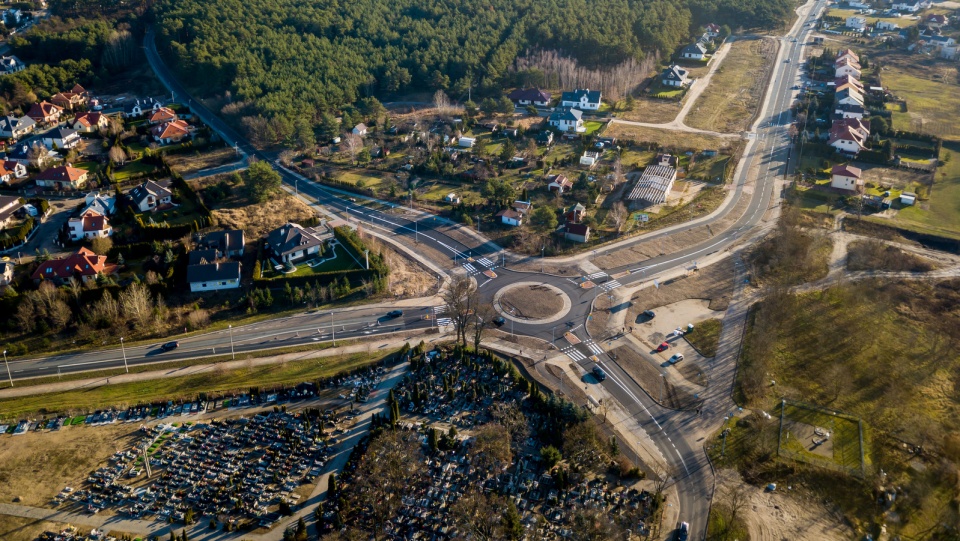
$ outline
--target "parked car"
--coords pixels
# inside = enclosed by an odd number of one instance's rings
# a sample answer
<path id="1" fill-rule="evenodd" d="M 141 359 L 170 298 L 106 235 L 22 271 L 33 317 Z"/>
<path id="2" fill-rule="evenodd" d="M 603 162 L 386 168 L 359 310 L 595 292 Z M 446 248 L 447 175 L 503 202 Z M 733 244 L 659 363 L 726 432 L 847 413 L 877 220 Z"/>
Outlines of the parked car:
<path id="1" fill-rule="evenodd" d="M 497 316 L 497 317 L 493 319 L 493 323 L 498 327 L 500 327 L 504 325 L 506 320 L 503 316 Z"/>
<path id="2" fill-rule="evenodd" d="M 656 315 L 654 311 L 650 310 L 647 310 L 643 312 L 643 314 L 646 318 L 651 319 L 655 318 Z"/>
<path id="3" fill-rule="evenodd" d="M 656 350 L 657 352 L 661 352 L 667 350 L 669 347 L 669 343 L 665 342 L 663 342 L 658 346 Z"/>
<path id="4" fill-rule="evenodd" d="M 689 533 L 689 524 L 686 522 L 681 522 L 677 529 L 677 541 L 687 541 Z"/>
<path id="5" fill-rule="evenodd" d="M 169 351 L 175 349 L 179 347 L 179 342 L 175 341 L 171 341 L 162 345 L 161 348 L 162 351 Z"/>
<path id="6" fill-rule="evenodd" d="M 598 381 L 604 381 L 607 376 L 604 370 L 600 366 L 595 366 L 592 370 L 593 375 L 595 376 Z"/>
<path id="7" fill-rule="evenodd" d="M 672 356 L 668 361 L 672 364 L 676 364 L 684 360 L 684 355 L 681 353 L 677 353 Z"/>

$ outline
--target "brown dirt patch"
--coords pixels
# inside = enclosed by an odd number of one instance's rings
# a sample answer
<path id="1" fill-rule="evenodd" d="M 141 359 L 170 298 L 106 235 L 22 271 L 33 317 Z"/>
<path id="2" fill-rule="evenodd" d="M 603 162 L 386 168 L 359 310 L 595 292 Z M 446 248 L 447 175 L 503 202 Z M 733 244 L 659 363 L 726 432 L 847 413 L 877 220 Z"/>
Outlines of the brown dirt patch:
<path id="1" fill-rule="evenodd" d="M 642 97 L 636 99 L 636 104 L 632 110 L 622 112 L 618 113 L 618 117 L 627 120 L 651 123 L 669 123 L 676 119 L 682 107 L 682 102 L 678 101 Z"/>
<path id="2" fill-rule="evenodd" d="M 696 398 L 685 389 L 675 387 L 667 380 L 661 376 L 659 370 L 644 359 L 629 346 L 620 346 L 610 351 L 615 357 L 617 364 L 656 401 L 660 400 L 661 383 L 663 387 L 662 401 L 664 405 L 671 408 L 680 409 L 695 407 L 697 403 Z"/>
<path id="3" fill-rule="evenodd" d="M 0 501 L 11 503 L 14 497 L 18 496 L 22 499 L 21 504 L 31 506 L 47 506 L 56 495 L 66 486 L 79 487 L 88 474 L 106 461 L 108 457 L 120 449 L 128 448 L 133 442 L 137 429 L 136 425 L 125 424 L 100 427 L 66 427 L 56 432 L 32 432 L 0 439 Z M 0 532 L 0 539 L 9 539 Z"/>
<path id="4" fill-rule="evenodd" d="M 288 222 L 294 222 L 306 219 L 316 215 L 316 212 L 294 197 L 284 193 L 263 204 L 249 205 L 237 208 L 212 210 L 212 214 L 217 220 L 219 225 L 225 228 L 243 229 L 247 239 L 256 239 L 262 237 L 268 232 Z"/>
<path id="5" fill-rule="evenodd" d="M 238 161 L 238 157 L 233 148 L 221 148 L 203 152 L 201 151 L 167 156 L 166 160 L 171 169 L 182 175 Z"/>
<path id="6" fill-rule="evenodd" d="M 709 299 L 708 308 L 712 310 L 726 310 L 734 290 L 734 273 L 732 260 L 725 260 L 704 268 L 688 276 L 662 282 L 659 288 L 641 290 L 633 298 L 626 321 L 635 321 L 641 312 L 688 299 Z"/>
<path id="7" fill-rule="evenodd" d="M 563 306 L 563 294 L 551 288 L 532 284 L 512 288 L 503 293 L 500 298 L 500 305 L 507 310 L 514 309 L 517 317 L 528 319 L 542 319 L 557 314 Z"/>

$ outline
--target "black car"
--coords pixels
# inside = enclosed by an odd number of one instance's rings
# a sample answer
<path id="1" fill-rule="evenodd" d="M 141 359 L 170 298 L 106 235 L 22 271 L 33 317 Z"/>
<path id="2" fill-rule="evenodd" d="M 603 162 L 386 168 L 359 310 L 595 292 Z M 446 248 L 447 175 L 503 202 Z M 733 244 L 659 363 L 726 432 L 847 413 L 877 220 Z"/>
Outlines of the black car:
<path id="1" fill-rule="evenodd" d="M 399 310 L 394 310 L 387 313 L 386 317 L 391 319 L 400 317 L 403 315 L 403 311 Z"/>
<path id="2" fill-rule="evenodd" d="M 654 319 L 655 317 L 655 312 L 651 310 L 647 310 L 643 312 L 643 314 L 648 320 L 650 319 Z"/>
<path id="3" fill-rule="evenodd" d="M 500 316 L 497 317 L 493 319 L 493 323 L 498 327 L 500 327 L 504 325 L 506 321 L 504 317 Z"/>
<path id="4" fill-rule="evenodd" d="M 163 351 L 169 351 L 175 349 L 179 347 L 179 343 L 180 342 L 174 341 L 163 344 L 160 349 Z"/>
<path id="5" fill-rule="evenodd" d="M 600 366 L 595 366 L 592 371 L 593 375 L 595 376 L 598 381 L 604 381 L 607 377 L 605 372 Z"/>

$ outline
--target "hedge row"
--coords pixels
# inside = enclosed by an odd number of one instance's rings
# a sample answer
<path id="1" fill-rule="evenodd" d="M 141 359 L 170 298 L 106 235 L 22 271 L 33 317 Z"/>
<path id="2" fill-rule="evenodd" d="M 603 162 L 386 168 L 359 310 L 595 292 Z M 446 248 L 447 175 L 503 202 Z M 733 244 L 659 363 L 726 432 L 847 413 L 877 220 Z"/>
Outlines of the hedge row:
<path id="1" fill-rule="evenodd" d="M 344 226 L 334 228 L 334 234 L 339 241 L 350 248 L 358 258 L 363 257 L 366 247 L 354 229 Z M 386 277 L 389 273 L 389 269 L 385 263 L 381 254 L 372 252 L 369 256 L 369 262 L 370 270 L 380 277 Z"/>
<path id="2" fill-rule="evenodd" d="M 371 281 L 379 277 L 373 270 L 361 269 L 355 269 L 346 271 L 332 271 L 317 273 L 307 276 L 297 276 L 287 277 L 281 276 L 271 279 L 254 279 L 253 283 L 253 287 L 258 288 L 275 288 L 281 285 L 289 284 L 292 287 L 300 287 L 304 286 L 308 283 L 313 284 L 318 282 L 321 286 L 325 286 L 345 276 L 353 286 L 364 280 Z"/>

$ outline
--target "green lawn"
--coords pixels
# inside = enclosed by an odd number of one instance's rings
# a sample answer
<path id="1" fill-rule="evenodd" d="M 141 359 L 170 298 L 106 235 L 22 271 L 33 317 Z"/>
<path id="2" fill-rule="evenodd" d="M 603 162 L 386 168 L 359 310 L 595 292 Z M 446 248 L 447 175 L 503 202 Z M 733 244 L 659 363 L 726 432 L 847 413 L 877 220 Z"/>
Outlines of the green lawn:
<path id="1" fill-rule="evenodd" d="M 371 188 L 382 183 L 383 180 L 381 176 L 361 170 L 357 170 L 353 171 L 345 171 L 338 174 L 337 179 L 344 182 L 347 182 L 359 187 Z"/>
<path id="2" fill-rule="evenodd" d="M 836 415 L 819 410 L 790 403 L 785 403 L 783 412 L 785 421 L 793 421 L 816 427 L 822 428 L 830 432 L 833 449 L 832 459 L 827 458 L 820 454 L 814 453 L 808 450 L 807 446 L 811 442 L 799 441 L 795 438 L 783 438 L 781 445 L 786 449 L 803 460 L 814 462 L 822 460 L 830 460 L 848 471 L 856 471 L 860 469 L 861 463 L 861 455 L 859 425 L 856 421 L 843 415 Z M 785 425 L 784 433 L 788 432 Z"/>
<path id="3" fill-rule="evenodd" d="M 960 143 L 946 142 L 941 153 L 941 160 L 948 160 L 937 171 L 931 193 L 928 199 L 913 206 L 901 209 L 892 221 L 895 225 L 922 232 L 954 238 L 960 238 Z M 951 158 L 945 158 L 949 152 Z"/>
<path id="4" fill-rule="evenodd" d="M 586 134 L 589 135 L 594 133 L 601 129 L 607 123 L 598 121 L 585 121 L 584 125 L 586 129 Z"/>
<path id="5" fill-rule="evenodd" d="M 149 223 L 150 219 L 159 224 L 165 222 L 171 225 L 180 225 L 192 223 L 200 218 L 197 205 L 192 199 L 183 198 L 175 208 L 160 212 L 151 213 L 149 212 L 140 214 L 145 224 Z"/>
<path id="6" fill-rule="evenodd" d="M 722 327 L 722 320 L 715 318 L 702 321 L 696 324 L 693 331 L 684 334 L 684 338 L 699 352 L 706 357 L 713 357 L 716 355 L 720 334 Z"/>
<path id="7" fill-rule="evenodd" d="M 87 161 L 78 162 L 73 165 L 74 167 L 85 170 L 95 175 L 99 170 L 101 165 L 97 162 Z"/>
<path id="8" fill-rule="evenodd" d="M 876 24 L 876 22 L 882 21 L 894 23 L 898 25 L 900 29 L 908 28 L 908 27 L 916 25 L 918 21 L 905 17 L 898 18 L 892 17 L 885 17 L 865 16 L 868 26 Z M 840 17 L 844 20 L 851 16 L 858 15 L 857 10 L 847 9 L 830 9 L 826 15 L 831 16 Z"/>
<path id="9" fill-rule="evenodd" d="M 693 166 L 688 169 L 688 178 L 705 178 L 714 181 L 722 180 L 727 165 L 731 157 L 728 155 L 719 155 L 709 158 L 702 158 L 696 161 Z"/>
<path id="10" fill-rule="evenodd" d="M 922 131 L 960 142 L 960 92 L 957 84 L 938 81 L 931 78 L 923 78 L 908 74 L 896 69 L 891 69 L 883 72 L 883 82 L 893 93 L 906 100 L 909 112 L 896 112 L 892 113 L 894 129 L 916 132 L 921 129 L 918 123 L 922 119 Z M 937 69 L 930 68 L 931 76 Z"/>
<path id="11" fill-rule="evenodd" d="M 148 174 L 157 170 L 156 166 L 137 160 L 128 163 L 113 170 L 113 179 L 117 182 L 121 182 L 136 175 L 143 174 Z"/>

